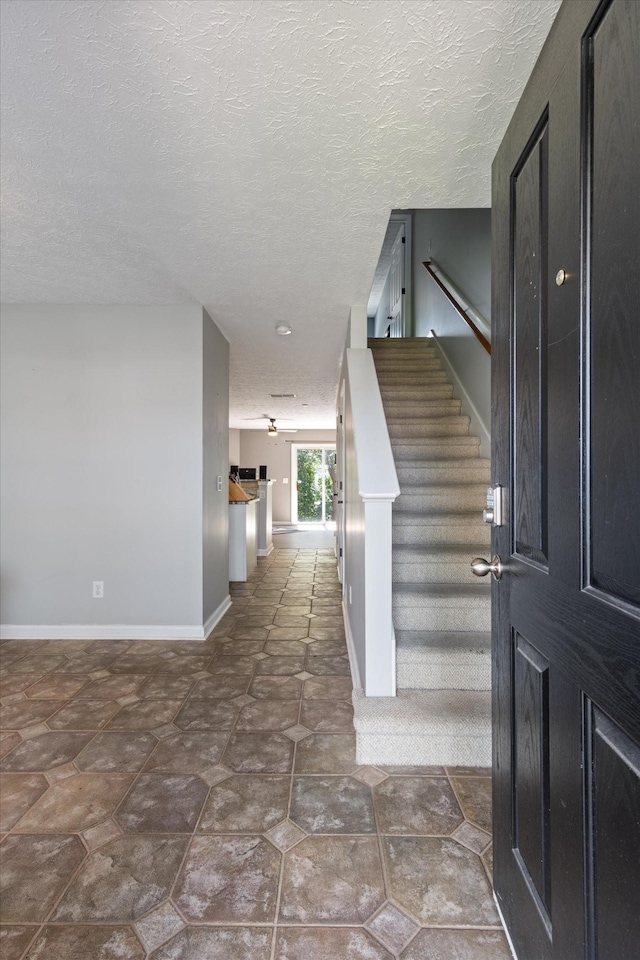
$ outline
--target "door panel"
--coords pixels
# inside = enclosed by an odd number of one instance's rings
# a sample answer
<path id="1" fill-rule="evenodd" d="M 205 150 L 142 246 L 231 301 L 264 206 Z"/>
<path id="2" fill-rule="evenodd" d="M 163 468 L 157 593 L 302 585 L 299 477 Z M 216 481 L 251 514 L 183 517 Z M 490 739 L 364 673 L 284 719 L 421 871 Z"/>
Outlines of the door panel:
<path id="1" fill-rule="evenodd" d="M 585 77 L 588 131 L 585 160 L 592 185 L 591 208 L 587 220 L 590 261 L 590 314 L 587 318 L 589 343 L 590 415 L 586 433 L 591 436 L 590 468 L 586 501 L 592 505 L 586 532 L 590 551 L 589 583 L 616 598 L 640 605 L 640 496 L 637 466 L 640 461 L 640 326 L 631 311 L 638 310 L 640 291 L 638 262 L 629 270 L 628 236 L 637 230 L 640 207 L 639 164 L 637 151 L 640 104 L 640 72 L 630 59 L 638 54 L 637 38 L 640 31 L 640 10 L 635 3 L 630 11 L 631 23 L 623 14 L 623 8 L 614 4 L 594 29 L 586 50 Z M 637 49 L 624 35 L 635 31 Z"/>
<path id="2" fill-rule="evenodd" d="M 494 689 L 494 817 L 496 894 L 520 960 L 637 960 L 640 908 L 640 325 L 640 193 L 638 182 L 640 78 L 640 5 L 633 0 L 583 0 L 563 5 L 495 161 L 493 205 L 493 482 L 507 491 L 507 524 L 493 530 L 493 548 L 505 561 L 505 576 L 493 585 Z"/>
<path id="3" fill-rule="evenodd" d="M 514 276 L 514 384 L 516 396 L 514 428 L 514 522 L 515 552 L 545 564 L 547 560 L 546 457 L 547 448 L 546 399 L 547 380 L 546 359 L 547 298 L 546 294 L 548 198 L 547 177 L 548 125 L 546 117 L 512 182 L 512 220 Z"/>
<path id="4" fill-rule="evenodd" d="M 588 792 L 592 869 L 589 877 L 588 894 L 593 903 L 589 936 L 592 955 L 601 960 L 616 960 L 637 955 L 640 943 L 640 832 L 637 825 L 640 812 L 640 749 L 608 718 L 599 710 L 588 705 L 587 714 L 591 738 L 591 763 L 588 768 L 587 784 Z M 619 887 L 623 877 L 626 895 L 620 898 L 614 893 Z"/>
<path id="5" fill-rule="evenodd" d="M 517 853 L 519 866 L 548 928 L 550 928 L 551 904 L 549 844 L 549 663 L 534 647 L 517 634 L 514 646 L 514 699 L 519 708 L 514 718 L 514 810 L 515 814 L 514 835 L 514 849 Z"/>

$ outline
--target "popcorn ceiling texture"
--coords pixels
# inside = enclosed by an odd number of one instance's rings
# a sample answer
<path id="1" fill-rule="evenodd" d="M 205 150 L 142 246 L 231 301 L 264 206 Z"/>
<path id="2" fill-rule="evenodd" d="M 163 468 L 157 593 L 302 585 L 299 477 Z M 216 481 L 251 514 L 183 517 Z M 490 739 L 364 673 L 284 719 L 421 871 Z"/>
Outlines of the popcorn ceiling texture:
<path id="1" fill-rule="evenodd" d="M 559 5 L 557 0 L 104 0 L 7 0 L 2 4 L 3 172 L 3 298 L 8 301 L 166 304 L 202 302 L 230 341 L 232 362 L 232 426 L 246 427 L 244 418 L 264 413 L 294 417 L 298 426 L 331 427 L 349 304 L 366 303 L 390 209 L 402 207 L 468 207 L 490 205 L 490 163 Z M 282 320 L 294 327 L 291 338 L 276 338 L 273 327 Z M 297 392 L 297 401 L 268 401 L 270 392 Z"/>

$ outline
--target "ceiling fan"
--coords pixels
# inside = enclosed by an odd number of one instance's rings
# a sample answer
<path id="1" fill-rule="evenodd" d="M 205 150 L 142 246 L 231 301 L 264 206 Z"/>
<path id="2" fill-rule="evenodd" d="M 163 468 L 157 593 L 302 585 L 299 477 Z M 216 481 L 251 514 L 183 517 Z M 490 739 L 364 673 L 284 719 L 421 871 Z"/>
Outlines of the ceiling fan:
<path id="1" fill-rule="evenodd" d="M 267 430 L 269 436 L 273 437 L 277 436 L 278 432 L 285 433 L 296 433 L 297 429 L 278 429 L 276 425 L 276 418 L 265 414 L 261 416 L 252 418 L 245 418 L 245 420 L 267 420 L 268 422 Z M 290 418 L 284 418 L 284 420 L 288 420 Z"/>

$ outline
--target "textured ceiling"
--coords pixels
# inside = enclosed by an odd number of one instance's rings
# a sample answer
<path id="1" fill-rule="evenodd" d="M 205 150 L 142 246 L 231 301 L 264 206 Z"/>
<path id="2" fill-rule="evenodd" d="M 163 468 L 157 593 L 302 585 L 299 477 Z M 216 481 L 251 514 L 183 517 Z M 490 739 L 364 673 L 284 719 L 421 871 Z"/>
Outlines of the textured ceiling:
<path id="1" fill-rule="evenodd" d="M 366 303 L 391 208 L 489 206 L 491 161 L 558 7 L 556 0 L 131 0 L 3 0 L 2 12 L 3 176 L 3 298 L 10 301 L 125 303 L 203 303 L 230 341 L 232 361 L 232 426 L 254 426 L 243 419 L 264 413 L 293 418 L 295 427 L 332 426 L 336 386 L 350 303 Z M 273 328 L 281 320 L 294 327 L 291 337 L 277 338 Z M 268 400 L 275 392 L 296 392 L 296 401 Z"/>

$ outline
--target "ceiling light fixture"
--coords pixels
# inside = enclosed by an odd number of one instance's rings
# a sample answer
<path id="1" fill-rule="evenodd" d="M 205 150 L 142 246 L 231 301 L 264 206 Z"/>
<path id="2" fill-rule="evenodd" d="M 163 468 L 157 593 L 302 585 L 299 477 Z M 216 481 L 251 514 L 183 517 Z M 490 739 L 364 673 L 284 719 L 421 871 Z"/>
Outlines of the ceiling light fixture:
<path id="1" fill-rule="evenodd" d="M 276 327 L 276 333 L 281 336 L 285 336 L 290 335 L 292 331 L 291 327 L 286 324 L 278 324 Z"/>
<path id="2" fill-rule="evenodd" d="M 277 430 L 275 420 L 275 418 L 270 418 L 268 426 L 268 436 L 273 437 L 277 436 Z"/>

